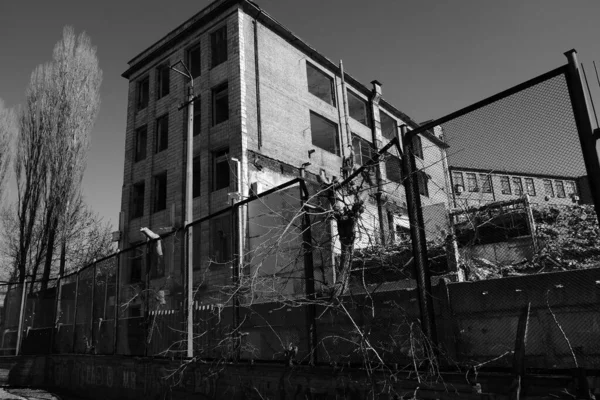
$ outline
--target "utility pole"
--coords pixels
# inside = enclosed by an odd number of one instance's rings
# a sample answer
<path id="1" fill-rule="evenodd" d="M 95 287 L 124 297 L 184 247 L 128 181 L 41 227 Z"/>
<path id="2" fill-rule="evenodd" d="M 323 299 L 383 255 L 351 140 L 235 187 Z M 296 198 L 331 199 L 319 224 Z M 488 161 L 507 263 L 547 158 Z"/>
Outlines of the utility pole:
<path id="1" fill-rule="evenodd" d="M 188 225 L 193 221 L 193 134 L 194 112 L 194 80 L 186 65 L 180 60 L 169 68 L 182 75 L 190 80 L 190 84 L 188 90 L 188 97 L 187 102 L 180 106 L 180 110 L 187 105 L 188 114 L 187 137 L 186 174 L 186 188 L 184 229 L 186 229 L 186 255 L 187 277 L 186 281 L 187 303 L 187 358 L 193 358 L 193 227 Z M 185 72 L 175 68 L 179 63 L 183 66 Z"/>

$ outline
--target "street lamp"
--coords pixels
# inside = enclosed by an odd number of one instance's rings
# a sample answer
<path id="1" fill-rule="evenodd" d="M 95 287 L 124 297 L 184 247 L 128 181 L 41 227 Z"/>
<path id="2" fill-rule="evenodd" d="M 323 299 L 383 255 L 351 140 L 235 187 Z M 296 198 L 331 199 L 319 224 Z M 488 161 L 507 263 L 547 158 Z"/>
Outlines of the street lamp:
<path id="1" fill-rule="evenodd" d="M 187 357 L 193 357 L 193 227 L 187 225 L 192 222 L 193 218 L 193 136 L 194 102 L 195 98 L 194 93 L 194 80 L 187 66 L 180 59 L 178 62 L 170 66 L 170 69 L 182 75 L 190 80 L 190 84 L 188 90 L 188 100 L 178 108 L 180 110 L 187 106 L 188 114 L 187 148 L 186 171 L 186 192 L 184 228 L 186 229 L 187 238 L 186 243 L 187 255 L 186 259 L 187 265 Z M 184 71 L 176 68 L 180 63 Z"/>

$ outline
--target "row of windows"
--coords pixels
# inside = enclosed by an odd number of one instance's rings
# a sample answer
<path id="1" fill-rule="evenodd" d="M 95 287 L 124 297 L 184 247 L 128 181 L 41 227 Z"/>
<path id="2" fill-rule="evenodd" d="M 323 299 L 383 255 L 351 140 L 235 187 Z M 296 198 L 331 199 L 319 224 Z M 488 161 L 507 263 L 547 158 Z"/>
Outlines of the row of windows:
<path id="1" fill-rule="evenodd" d="M 537 194 L 534 178 L 524 178 L 518 177 L 500 176 L 500 181 L 501 193 L 507 195 L 515 195 L 520 196 L 526 193 L 530 196 L 536 196 Z M 549 197 L 555 197 L 555 192 L 554 187 L 556 187 L 556 197 L 563 198 L 569 195 L 577 195 L 577 188 L 575 182 L 571 181 L 553 180 L 547 179 L 543 179 L 544 189 L 545 195 Z M 491 174 L 485 174 L 465 173 L 467 182 L 466 191 L 473 192 L 492 193 L 492 189 Z M 465 188 L 463 173 L 458 171 L 453 171 L 452 176 L 454 192 L 460 194 Z M 522 185 L 524 180 L 525 186 Z"/>
<path id="2" fill-rule="evenodd" d="M 213 126 L 217 125 L 229 119 L 229 107 L 228 84 L 224 83 L 212 90 L 212 122 Z M 169 134 L 169 115 L 166 114 L 156 119 L 156 136 L 154 152 L 158 153 L 168 148 Z M 148 131 L 147 124 L 135 130 L 135 135 L 134 158 L 134 162 L 143 161 L 146 157 L 147 141 Z M 195 104 L 194 111 L 193 134 L 195 137 L 200 133 L 201 119 L 199 99 L 197 98 Z"/>
<path id="3" fill-rule="evenodd" d="M 211 46 L 211 69 L 226 61 L 228 57 L 227 44 L 227 32 L 226 25 L 210 34 Z M 170 78 L 171 70 L 169 64 L 164 64 L 156 67 L 156 99 L 159 99 L 169 94 L 170 90 Z M 200 44 L 195 44 L 186 51 L 186 65 L 192 78 L 197 78 L 201 72 L 201 53 Z M 146 76 L 137 82 L 136 91 L 136 108 L 138 111 L 146 108 L 149 103 L 149 97 L 150 77 Z"/>
<path id="4" fill-rule="evenodd" d="M 228 149 L 212 152 L 212 190 L 214 191 L 229 187 L 230 183 L 231 167 L 229 163 L 229 158 Z M 167 172 L 165 171 L 153 176 L 152 198 L 151 209 L 153 213 L 166 209 L 167 205 Z M 131 202 L 131 218 L 138 218 L 144 216 L 145 190 L 145 181 L 142 180 L 132 185 Z M 200 169 L 200 157 L 196 156 L 193 160 L 193 185 L 192 192 L 194 198 L 200 196 L 200 184 L 201 180 Z"/>

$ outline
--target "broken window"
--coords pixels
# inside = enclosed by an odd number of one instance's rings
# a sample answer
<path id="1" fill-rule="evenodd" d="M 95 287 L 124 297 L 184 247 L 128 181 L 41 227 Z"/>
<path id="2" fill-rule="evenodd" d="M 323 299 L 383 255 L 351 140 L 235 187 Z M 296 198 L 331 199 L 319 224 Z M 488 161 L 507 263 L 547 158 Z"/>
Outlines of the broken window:
<path id="1" fill-rule="evenodd" d="M 335 106 L 334 85 L 332 78 L 314 66 L 307 62 L 306 65 L 307 75 L 308 91 L 312 94 L 331 105 Z"/>
<path id="2" fill-rule="evenodd" d="M 492 193 L 492 189 L 491 176 L 488 174 L 480 174 L 479 177 L 481 184 L 481 189 L 483 193 Z"/>
<path id="3" fill-rule="evenodd" d="M 475 173 L 466 173 L 468 190 L 470 192 L 478 192 L 479 190 L 478 185 L 477 178 Z"/>
<path id="4" fill-rule="evenodd" d="M 149 78 L 150 77 L 146 76 L 137 83 L 137 87 L 136 94 L 137 102 L 136 106 L 137 110 L 141 110 L 147 107 L 149 102 Z"/>
<path id="5" fill-rule="evenodd" d="M 453 189 L 456 194 L 461 194 L 464 190 L 465 189 L 463 176 L 462 172 L 457 171 L 453 171 L 452 174 Z"/>
<path id="6" fill-rule="evenodd" d="M 372 155 L 372 148 L 371 143 L 364 139 L 358 136 L 353 134 L 352 142 L 353 146 L 354 156 L 354 165 L 362 165 L 366 163 L 371 159 Z"/>
<path id="7" fill-rule="evenodd" d="M 141 181 L 132 185 L 131 202 L 131 218 L 138 218 L 144 216 L 144 202 L 145 186 L 145 182 Z"/>
<path id="8" fill-rule="evenodd" d="M 429 176 L 423 171 L 417 171 L 417 177 L 419 193 L 425 197 L 429 197 L 429 193 L 428 186 Z"/>
<path id="9" fill-rule="evenodd" d="M 551 180 L 549 179 L 544 179 L 543 181 L 544 185 L 545 195 L 551 198 L 553 198 L 555 197 L 553 185 Z"/>
<path id="10" fill-rule="evenodd" d="M 501 184 L 501 190 L 502 194 L 506 194 L 509 195 L 513 192 L 511 192 L 511 187 L 510 180 L 508 176 L 503 176 L 500 178 Z"/>
<path id="11" fill-rule="evenodd" d="M 170 88 L 170 69 L 168 65 L 164 65 L 157 68 L 157 87 L 156 89 L 157 93 L 157 100 L 169 94 Z"/>
<path id="12" fill-rule="evenodd" d="M 211 53 L 212 67 L 215 67 L 223 62 L 227 61 L 227 27 L 226 25 L 211 33 Z"/>
<path id="13" fill-rule="evenodd" d="M 385 166 L 387 179 L 398 184 L 402 184 L 402 168 L 401 159 L 389 153 L 387 153 L 385 160 Z"/>
<path id="14" fill-rule="evenodd" d="M 337 124 L 334 123 L 312 112 L 311 111 L 310 116 L 312 144 L 322 149 L 337 155 L 340 155 L 340 148 L 338 130 Z"/>
<path id="15" fill-rule="evenodd" d="M 576 183 L 573 181 L 566 181 L 566 192 L 567 196 L 578 195 Z"/>
<path id="16" fill-rule="evenodd" d="M 213 126 L 228 120 L 229 116 L 228 88 L 228 83 L 225 83 L 212 90 Z"/>
<path id="17" fill-rule="evenodd" d="M 360 97 L 349 90 L 347 90 L 348 104 L 349 115 L 354 119 L 363 124 L 368 126 L 370 123 L 370 121 L 367 102 Z"/>
<path id="18" fill-rule="evenodd" d="M 514 194 L 518 196 L 521 196 L 523 193 L 523 189 L 522 182 L 520 177 L 514 177 L 512 178 L 514 189 Z"/>
<path id="19" fill-rule="evenodd" d="M 210 225 L 211 249 L 210 253 L 212 261 L 218 263 L 226 263 L 232 260 L 231 251 L 231 224 L 230 215 L 228 214 L 210 219 Z"/>
<path id="20" fill-rule="evenodd" d="M 134 162 L 137 162 L 146 159 L 147 137 L 147 126 L 145 125 L 136 130 L 135 137 L 135 149 Z"/>
<path id="21" fill-rule="evenodd" d="M 421 137 L 417 135 L 414 135 L 412 139 L 413 149 L 414 155 L 419 158 L 423 160 L 423 149 L 422 144 Z"/>
<path id="22" fill-rule="evenodd" d="M 194 79 L 200 76 L 201 68 L 201 59 L 200 44 L 198 43 L 192 47 L 187 50 L 187 63 L 188 69 L 191 75 Z"/>
<path id="23" fill-rule="evenodd" d="M 390 116 L 386 113 L 380 110 L 380 117 L 382 136 L 390 140 L 394 139 L 397 135 L 397 128 L 398 124 L 397 121 Z"/>
<path id="24" fill-rule="evenodd" d="M 532 178 L 525 178 L 525 186 L 527 194 L 531 196 L 536 196 L 536 193 L 534 181 Z"/>
<path id="25" fill-rule="evenodd" d="M 563 181 L 559 180 L 557 180 L 555 181 L 556 189 L 556 195 L 558 198 L 562 198 L 566 197 L 565 192 Z"/>
<path id="26" fill-rule="evenodd" d="M 195 198 L 199 196 L 200 196 L 200 158 L 201 157 L 197 156 L 193 158 L 193 180 L 192 184 L 193 188 L 192 191 L 194 199 Z"/>
<path id="27" fill-rule="evenodd" d="M 158 118 L 156 124 L 156 142 L 155 153 L 168 149 L 168 124 L 169 120 L 168 118 L 168 114 Z"/>
<path id="28" fill-rule="evenodd" d="M 167 173 L 166 171 L 154 176 L 154 186 L 153 190 L 154 200 L 153 211 L 156 212 L 166 209 L 167 199 Z"/>
<path id="29" fill-rule="evenodd" d="M 229 187 L 230 183 L 230 169 L 228 159 L 228 150 L 223 150 L 218 152 L 213 153 L 213 189 L 214 191 Z"/>

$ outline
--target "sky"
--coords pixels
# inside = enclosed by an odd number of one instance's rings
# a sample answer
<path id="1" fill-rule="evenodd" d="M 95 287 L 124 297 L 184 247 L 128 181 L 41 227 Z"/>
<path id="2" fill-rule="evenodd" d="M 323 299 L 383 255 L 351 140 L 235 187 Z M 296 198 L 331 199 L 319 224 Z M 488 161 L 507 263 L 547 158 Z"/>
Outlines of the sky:
<path id="1" fill-rule="evenodd" d="M 435 119 L 566 63 L 565 51 L 575 48 L 586 69 L 595 99 L 600 99 L 600 89 L 595 81 L 592 61 L 600 62 L 600 47 L 597 19 L 600 14 L 600 2 L 596 0 L 508 0 L 500 2 L 473 0 L 446 2 L 427 0 L 302 0 L 255 0 L 265 11 L 333 62 L 343 60 L 345 71 L 365 84 L 375 79 L 383 83 L 383 97 L 416 121 Z M 127 62 L 208 4 L 207 0 L 179 0 L 166 3 L 153 0 L 102 1 L 58 0 L 52 1 L 35 0 L 17 2 L 3 1 L 0 6 L 0 96 L 10 108 L 22 103 L 32 69 L 50 60 L 54 45 L 61 37 L 63 26 L 72 25 L 78 33 L 85 30 L 96 47 L 104 76 L 101 92 L 102 106 L 92 133 L 92 142 L 83 184 L 86 199 L 93 209 L 116 226 L 121 203 L 128 83 L 121 75 L 127 68 Z"/>

